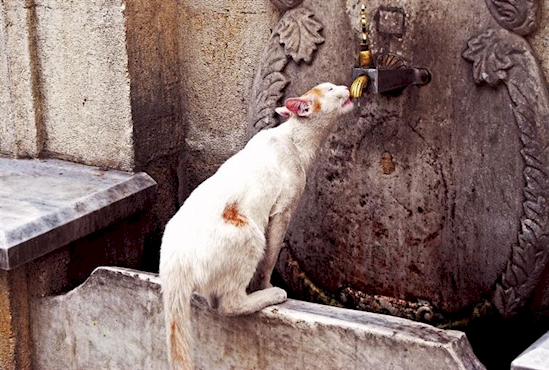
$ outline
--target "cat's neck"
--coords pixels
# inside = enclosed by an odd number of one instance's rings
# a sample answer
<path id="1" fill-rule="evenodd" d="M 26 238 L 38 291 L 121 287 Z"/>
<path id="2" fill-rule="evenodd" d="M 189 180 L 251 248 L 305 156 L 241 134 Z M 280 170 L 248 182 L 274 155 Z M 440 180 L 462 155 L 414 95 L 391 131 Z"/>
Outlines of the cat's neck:
<path id="1" fill-rule="evenodd" d="M 302 119 L 293 116 L 283 124 L 287 135 L 294 143 L 299 151 L 302 163 L 306 171 L 309 170 L 324 142 L 330 133 L 332 128 L 334 119 L 330 117 Z M 320 122 L 320 120 L 324 120 L 329 122 Z M 315 119 L 315 122 L 310 122 Z"/>

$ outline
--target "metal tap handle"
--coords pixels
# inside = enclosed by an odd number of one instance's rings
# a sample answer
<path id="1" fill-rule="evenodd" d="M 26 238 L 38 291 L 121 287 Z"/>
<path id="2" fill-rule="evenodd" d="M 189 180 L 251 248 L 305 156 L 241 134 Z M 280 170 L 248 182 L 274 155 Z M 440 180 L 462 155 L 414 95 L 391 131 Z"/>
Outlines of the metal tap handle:
<path id="1" fill-rule="evenodd" d="M 366 9 L 364 4 L 362 4 L 361 9 L 361 41 L 360 46 L 361 44 L 361 50 L 368 50 L 369 48 L 368 35 L 367 30 L 367 26 Z"/>

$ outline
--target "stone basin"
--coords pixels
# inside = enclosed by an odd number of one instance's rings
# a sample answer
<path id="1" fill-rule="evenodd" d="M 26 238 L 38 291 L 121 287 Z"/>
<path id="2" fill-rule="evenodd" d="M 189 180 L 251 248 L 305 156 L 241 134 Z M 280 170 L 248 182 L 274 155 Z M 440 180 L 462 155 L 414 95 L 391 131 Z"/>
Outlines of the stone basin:
<path id="1" fill-rule="evenodd" d="M 436 329 L 429 325 L 390 316 L 338 308 L 293 300 L 267 308 L 254 315 L 232 318 L 222 317 L 211 311 L 200 297 L 193 297 L 194 357 L 198 369 L 476 369 L 485 369 L 473 353 L 465 334 L 458 331 Z M 33 363 L 36 369 L 166 369 L 165 331 L 159 277 L 155 274 L 120 268 L 101 267 L 95 270 L 83 285 L 64 295 L 35 299 L 31 305 L 32 338 L 35 344 Z"/>

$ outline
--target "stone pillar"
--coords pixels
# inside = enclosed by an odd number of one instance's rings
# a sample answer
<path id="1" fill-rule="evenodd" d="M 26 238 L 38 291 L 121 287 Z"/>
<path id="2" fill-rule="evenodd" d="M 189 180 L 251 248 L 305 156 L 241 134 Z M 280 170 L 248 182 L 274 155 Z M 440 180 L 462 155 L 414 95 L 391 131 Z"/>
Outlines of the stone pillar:
<path id="1" fill-rule="evenodd" d="M 158 265 L 160 238 L 165 224 L 179 207 L 178 196 L 179 188 L 185 186 L 184 167 L 184 140 L 186 124 L 183 120 L 183 111 L 188 108 L 182 102 L 183 77 L 186 73 L 180 64 L 180 54 L 184 44 L 179 34 L 180 16 L 178 1 L 139 0 L 126 2 L 124 14 L 126 21 L 126 48 L 128 55 L 128 71 L 130 78 L 130 98 L 133 129 L 134 170 L 147 172 L 158 184 L 157 202 L 153 205 L 152 217 L 154 232 L 149 235 L 145 251 L 143 268 L 149 271 L 157 271 Z"/>
<path id="2" fill-rule="evenodd" d="M 16 157 L 36 157 L 41 150 L 42 140 L 40 117 L 38 113 L 40 105 L 40 100 L 38 95 L 35 35 L 33 23 L 35 16 L 34 9 L 26 6 L 29 1 L 19 0 L 12 1 L 1 1 L 0 6 L 0 116 L 0 154 Z"/>

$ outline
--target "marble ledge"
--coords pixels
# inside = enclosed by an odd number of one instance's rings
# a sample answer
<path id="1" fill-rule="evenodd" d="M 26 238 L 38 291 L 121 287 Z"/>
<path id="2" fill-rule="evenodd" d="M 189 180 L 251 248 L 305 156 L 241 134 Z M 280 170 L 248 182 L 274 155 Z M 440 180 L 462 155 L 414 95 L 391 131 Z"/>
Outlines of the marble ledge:
<path id="1" fill-rule="evenodd" d="M 439 329 L 429 325 L 391 316 L 320 305 L 291 299 L 279 305 L 270 306 L 255 314 L 231 317 L 221 316 L 209 307 L 203 298 L 195 295 L 192 303 L 193 349 L 196 369 L 262 369 L 277 370 L 296 369 L 305 370 L 328 369 L 406 369 L 439 370 L 443 369 L 480 370 L 486 369 L 475 356 L 465 334 L 457 331 Z M 116 267 L 98 267 L 82 285 L 65 294 L 37 299 L 32 306 L 32 334 L 35 352 L 33 365 L 36 370 L 49 369 L 168 369 L 165 339 L 165 329 L 160 280 L 157 274 Z M 68 322 L 72 325 L 59 325 Z"/>
<path id="2" fill-rule="evenodd" d="M 156 197 L 156 182 L 146 173 L 129 173 L 111 170 L 107 171 L 94 167 L 57 160 L 31 160 L 0 158 L 0 269 L 10 270 L 34 260 L 67 244 L 138 212 L 151 207 Z"/>
<path id="3" fill-rule="evenodd" d="M 511 370 L 549 370 L 549 331 L 548 331 L 514 360 L 511 364 Z"/>

